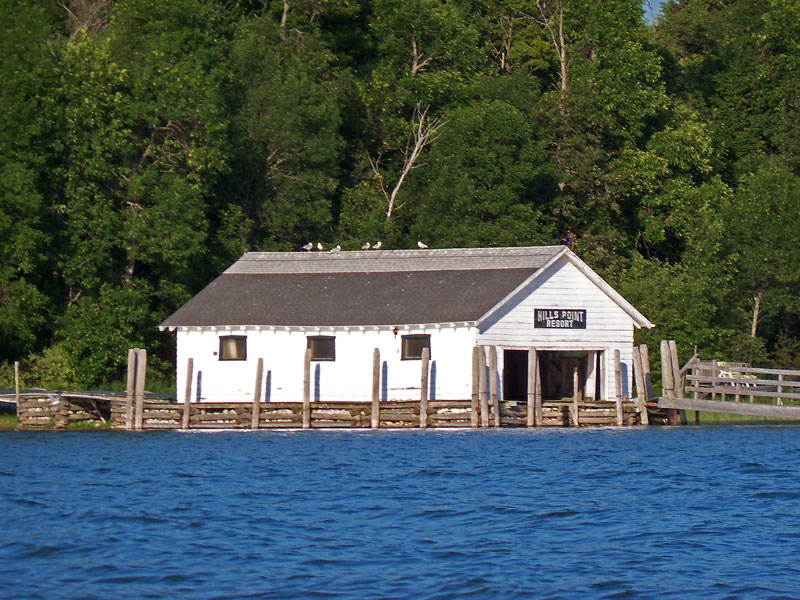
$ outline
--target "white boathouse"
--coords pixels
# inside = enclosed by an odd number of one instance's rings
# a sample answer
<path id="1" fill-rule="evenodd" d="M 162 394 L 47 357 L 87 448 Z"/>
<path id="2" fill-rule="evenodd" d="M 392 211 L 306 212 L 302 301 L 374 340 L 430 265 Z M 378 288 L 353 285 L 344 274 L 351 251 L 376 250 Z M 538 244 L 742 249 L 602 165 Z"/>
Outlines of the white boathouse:
<path id="1" fill-rule="evenodd" d="M 248 252 L 160 325 L 161 330 L 177 331 L 177 382 L 182 391 L 189 358 L 193 360 L 192 402 L 252 402 L 258 358 L 264 361 L 262 402 L 302 401 L 306 349 L 311 349 L 311 401 L 369 401 L 372 395 L 373 350 L 379 348 L 381 360 L 381 401 L 418 399 L 420 394 L 420 362 L 424 347 L 430 351 L 429 399 L 438 400 L 470 399 L 473 346 L 493 346 L 497 348 L 499 388 L 502 401 L 526 399 L 528 348 L 537 348 L 543 400 L 573 397 L 573 370 L 578 368 L 579 394 L 587 400 L 610 400 L 617 396 L 613 352 L 619 350 L 621 358 L 621 390 L 631 396 L 634 328 L 654 326 L 566 246 L 541 247 L 333 252 Z"/>

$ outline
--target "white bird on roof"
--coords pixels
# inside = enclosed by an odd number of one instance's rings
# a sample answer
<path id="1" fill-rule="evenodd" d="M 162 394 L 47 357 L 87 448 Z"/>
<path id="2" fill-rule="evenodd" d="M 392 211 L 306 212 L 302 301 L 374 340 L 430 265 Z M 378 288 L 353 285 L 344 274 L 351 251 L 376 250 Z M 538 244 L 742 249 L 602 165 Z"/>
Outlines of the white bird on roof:
<path id="1" fill-rule="evenodd" d="M 418 241 L 417 244 L 418 248 L 421 249 L 427 249 L 428 247 L 426 244 L 421 241 Z"/>
<path id="2" fill-rule="evenodd" d="M 309 251 L 313 249 L 313 247 L 314 247 L 312 242 L 308 242 L 306 245 L 302 246 L 302 249 L 306 251 Z"/>
<path id="3" fill-rule="evenodd" d="M 323 243 L 318 242 L 316 246 L 317 250 L 322 251 L 324 248 L 322 244 Z"/>
<path id="4" fill-rule="evenodd" d="M 371 248 L 371 244 L 368 242 L 367 242 L 360 248 L 363 250 L 367 250 Z"/>
<path id="5" fill-rule="evenodd" d="M 372 247 L 375 250 L 381 249 L 382 243 L 379 239 L 379 241 L 375 243 Z"/>
<path id="6" fill-rule="evenodd" d="M 337 245 L 329 251 L 332 253 L 341 251 L 341 246 L 337 244 Z"/>

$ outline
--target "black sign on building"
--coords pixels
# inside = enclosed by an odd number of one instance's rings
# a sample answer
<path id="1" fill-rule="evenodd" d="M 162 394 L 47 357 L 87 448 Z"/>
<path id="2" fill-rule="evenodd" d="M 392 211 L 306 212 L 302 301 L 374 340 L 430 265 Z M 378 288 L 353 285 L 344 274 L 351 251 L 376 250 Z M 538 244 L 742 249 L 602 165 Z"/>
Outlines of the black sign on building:
<path id="1" fill-rule="evenodd" d="M 535 328 L 562 329 L 586 329 L 586 309 L 544 309 L 534 308 L 535 316 Z"/>

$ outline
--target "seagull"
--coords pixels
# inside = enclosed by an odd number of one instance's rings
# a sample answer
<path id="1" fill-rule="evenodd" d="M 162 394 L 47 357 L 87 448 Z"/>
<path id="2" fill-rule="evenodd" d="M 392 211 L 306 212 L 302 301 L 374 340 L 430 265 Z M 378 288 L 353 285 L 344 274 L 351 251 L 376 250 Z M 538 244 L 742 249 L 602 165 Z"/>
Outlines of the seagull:
<path id="1" fill-rule="evenodd" d="M 426 244 L 421 241 L 418 241 L 417 244 L 418 248 L 421 249 L 427 249 L 428 247 Z"/>
<path id="2" fill-rule="evenodd" d="M 323 243 L 318 242 L 316 246 L 317 250 L 322 251 L 324 248 L 322 244 Z"/>
<path id="3" fill-rule="evenodd" d="M 337 245 L 329 251 L 332 253 L 341 251 L 341 246 L 337 244 Z"/>
<path id="4" fill-rule="evenodd" d="M 371 244 L 368 242 L 367 242 L 360 248 L 363 250 L 367 250 L 371 248 Z"/>
<path id="5" fill-rule="evenodd" d="M 371 247 L 375 250 L 381 249 L 382 243 L 381 241 L 378 241 Z"/>
<path id="6" fill-rule="evenodd" d="M 309 242 L 301 248 L 306 251 L 311 251 L 313 248 L 314 247 L 312 242 Z"/>

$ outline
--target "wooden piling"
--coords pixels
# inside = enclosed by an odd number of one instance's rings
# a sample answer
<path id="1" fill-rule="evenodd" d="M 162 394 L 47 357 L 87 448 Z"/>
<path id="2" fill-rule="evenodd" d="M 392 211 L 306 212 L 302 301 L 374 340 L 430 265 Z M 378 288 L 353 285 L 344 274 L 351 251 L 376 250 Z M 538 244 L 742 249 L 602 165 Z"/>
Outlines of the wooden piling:
<path id="1" fill-rule="evenodd" d="M 577 367 L 573 369 L 573 402 L 572 406 L 573 410 L 573 424 L 576 428 L 580 426 L 579 409 L 579 372 Z"/>
<path id="2" fill-rule="evenodd" d="M 302 424 L 302 429 L 308 429 L 311 425 L 311 407 L 310 403 L 311 391 L 311 349 L 306 347 L 304 358 L 304 370 L 303 393 Z"/>
<path id="3" fill-rule="evenodd" d="M 262 391 L 263 373 L 264 363 L 263 358 L 259 358 L 257 363 L 256 378 L 251 417 L 251 429 L 259 429 L 261 395 Z"/>
<path id="4" fill-rule="evenodd" d="M 15 360 L 14 365 L 15 391 L 15 403 L 18 416 L 20 413 L 20 389 L 19 366 L 19 362 Z"/>
<path id="5" fill-rule="evenodd" d="M 422 349 L 421 364 L 421 375 L 420 398 L 420 408 L 419 424 L 420 428 L 427 428 L 428 422 L 428 395 L 429 371 L 430 349 L 426 347 Z"/>
<path id="6" fill-rule="evenodd" d="M 527 410 L 526 427 L 534 427 L 537 423 L 536 392 L 539 374 L 537 348 L 531 347 L 528 351 L 528 369 L 527 392 Z"/>
<path id="7" fill-rule="evenodd" d="M 489 363 L 490 373 L 489 390 L 492 406 L 492 410 L 494 414 L 494 427 L 501 427 L 501 419 L 499 401 L 498 378 L 498 368 L 497 351 L 496 346 L 493 345 L 489 347 Z"/>
<path id="8" fill-rule="evenodd" d="M 670 358 L 673 370 L 674 390 L 674 398 L 683 398 L 684 392 L 683 378 L 681 374 L 681 368 L 678 355 L 676 340 L 669 340 Z M 688 424 L 686 412 L 685 410 L 679 410 L 678 413 L 681 425 L 686 425 Z"/>
<path id="9" fill-rule="evenodd" d="M 634 377 L 637 395 L 636 406 L 640 416 L 640 423 L 643 425 L 649 425 L 649 416 L 647 410 L 647 390 L 645 378 L 645 370 L 643 364 L 644 363 L 640 347 L 633 347 Z"/>
<path id="10" fill-rule="evenodd" d="M 187 371 L 182 418 L 182 429 L 190 429 L 191 396 L 191 392 L 193 377 L 193 358 L 189 358 L 187 361 Z"/>
<path id="11" fill-rule="evenodd" d="M 614 349 L 615 392 L 616 414 L 618 427 L 624 424 L 622 405 L 623 398 L 621 376 L 621 357 L 619 349 Z"/>
<path id="12" fill-rule="evenodd" d="M 371 411 L 371 429 L 379 428 L 380 424 L 380 396 L 380 370 L 381 366 L 380 359 L 380 352 L 379 348 L 374 348 L 373 357 L 373 371 L 372 388 Z"/>
<path id="13" fill-rule="evenodd" d="M 652 382 L 652 378 L 650 364 L 650 359 L 648 346 L 642 343 L 639 347 L 642 364 L 642 368 L 645 379 L 645 390 L 646 392 L 645 401 L 648 402 L 655 397 Z"/>
<path id="14" fill-rule="evenodd" d="M 134 428 L 140 431 L 143 427 L 144 395 L 146 376 L 147 354 L 146 349 L 136 349 L 136 365 L 135 392 L 134 397 L 135 401 L 134 418 Z"/>
<path id="15" fill-rule="evenodd" d="M 471 407 L 470 421 L 472 427 L 479 427 L 479 409 L 480 387 L 480 371 L 482 367 L 480 357 L 480 348 L 474 345 L 472 356 L 472 372 Z"/>
<path id="16" fill-rule="evenodd" d="M 480 401 L 481 423 L 481 427 L 489 427 L 489 402 L 487 386 L 486 367 L 486 356 L 484 346 L 479 346 L 479 358 L 480 364 L 479 375 L 479 389 Z"/>
<path id="17" fill-rule="evenodd" d="M 136 361 L 137 357 L 135 349 L 129 349 L 128 354 L 127 380 L 126 383 L 126 429 L 131 430 L 134 426 L 134 393 L 136 369 Z"/>
<path id="18" fill-rule="evenodd" d="M 662 369 L 662 388 L 664 397 L 675 398 L 675 393 L 674 372 L 672 366 L 671 354 L 668 340 L 662 340 L 660 345 Z M 677 409 L 668 409 L 670 425 L 677 425 Z"/>

